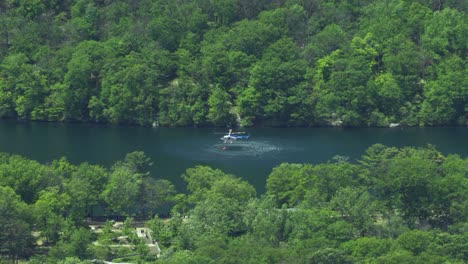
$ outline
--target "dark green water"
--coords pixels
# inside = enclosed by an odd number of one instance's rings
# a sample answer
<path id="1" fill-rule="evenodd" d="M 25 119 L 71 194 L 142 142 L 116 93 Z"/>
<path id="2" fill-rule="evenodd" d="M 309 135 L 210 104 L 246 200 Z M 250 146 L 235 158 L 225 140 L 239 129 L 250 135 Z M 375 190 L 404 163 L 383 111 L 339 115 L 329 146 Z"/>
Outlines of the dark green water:
<path id="1" fill-rule="evenodd" d="M 259 194 L 264 191 L 265 181 L 272 168 L 283 162 L 300 163 L 314 163 L 326 162 L 336 155 L 347 156 L 353 161 L 363 154 L 366 148 L 376 143 L 382 143 L 388 146 L 423 146 L 427 144 L 435 145 L 438 150 L 445 154 L 455 153 L 464 157 L 468 156 L 468 127 L 420 128 L 359 128 L 353 129 L 331 128 L 256 128 L 246 129 L 251 135 L 251 140 L 243 144 L 229 145 L 227 150 L 222 150 L 221 135 L 216 132 L 226 132 L 219 129 L 118 127 L 82 124 L 27 123 L 8 121 L 0 121 L 0 152 L 18 154 L 44 163 L 66 156 L 69 161 L 76 164 L 87 161 L 93 164 L 100 164 L 108 167 L 117 161 L 123 159 L 127 153 L 137 150 L 144 151 L 154 162 L 151 174 L 155 177 L 165 178 L 173 182 L 181 192 L 185 188 L 180 176 L 186 169 L 199 164 L 208 165 L 243 178 L 255 186 Z"/>

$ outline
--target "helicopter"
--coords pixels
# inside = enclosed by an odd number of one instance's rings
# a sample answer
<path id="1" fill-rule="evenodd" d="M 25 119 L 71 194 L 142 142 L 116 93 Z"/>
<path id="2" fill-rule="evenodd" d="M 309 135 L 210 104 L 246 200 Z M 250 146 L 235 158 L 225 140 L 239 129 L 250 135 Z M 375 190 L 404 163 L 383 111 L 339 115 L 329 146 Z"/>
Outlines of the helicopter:
<path id="1" fill-rule="evenodd" d="M 248 140 L 250 137 L 250 135 L 245 132 L 232 132 L 232 129 L 229 129 L 229 133 L 220 138 L 222 139 L 224 143 L 228 143 L 232 144 L 234 141 L 241 140 Z"/>

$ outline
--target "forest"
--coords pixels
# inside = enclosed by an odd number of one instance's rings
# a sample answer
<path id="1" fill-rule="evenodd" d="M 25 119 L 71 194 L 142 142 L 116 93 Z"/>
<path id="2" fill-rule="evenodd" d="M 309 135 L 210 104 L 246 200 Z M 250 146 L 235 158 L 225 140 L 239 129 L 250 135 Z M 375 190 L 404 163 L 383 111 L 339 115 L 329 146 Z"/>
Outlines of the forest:
<path id="1" fill-rule="evenodd" d="M 96 123 L 168 127 L 247 126 L 308 127 L 321 126 L 370 127 L 468 125 L 468 3 L 460 0 L 2 0 L 0 6 L 0 118 L 31 121 Z M 339 157 L 320 164 L 283 163 L 273 168 L 265 182 L 265 193 L 260 193 L 240 175 L 232 175 L 208 166 L 189 167 L 180 177 L 185 181 L 185 190 L 179 190 L 168 180 L 151 175 L 149 168 L 157 165 L 142 151 L 131 152 L 109 167 L 88 163 L 72 164 L 66 157 L 43 163 L 10 153 L 0 153 L 0 263 L 75 264 L 114 262 L 177 264 L 236 263 L 468 263 L 468 158 L 454 154 L 444 155 L 432 146 L 394 148 L 375 143 L 357 161 Z M 155 255 L 133 230 L 138 224 L 148 228 L 160 247 L 160 254 Z M 99 232 L 92 228 L 89 222 L 101 222 Z M 115 220 L 123 223 L 118 231 L 115 227 Z"/>
<path id="2" fill-rule="evenodd" d="M 448 0 L 159 0 L 0 0 L 0 118 L 62 122 L 92 122 L 118 124 L 182 126 L 387 126 L 394 124 L 421 126 L 465 125 L 468 121 L 468 71 L 466 66 L 468 47 L 467 1 Z"/>
<path id="3" fill-rule="evenodd" d="M 0 263 L 15 263 L 26 260 L 31 264 L 50 263 L 72 264 L 99 263 L 106 261 L 140 263 L 165 263 L 190 264 L 201 263 L 457 263 L 468 263 L 468 159 L 453 154 L 445 156 L 430 145 L 420 148 L 406 147 L 398 148 L 375 144 L 367 149 L 358 160 L 351 162 L 339 157 L 322 164 L 299 164 L 283 163 L 272 169 L 266 181 L 266 192 L 258 195 L 253 186 L 241 178 L 207 166 L 188 168 L 182 176 L 186 184 L 186 191 L 176 190 L 168 180 L 156 178 L 147 172 L 153 162 L 141 151 L 132 152 L 109 168 L 85 163 L 74 165 L 63 158 L 44 164 L 20 156 L 0 153 Z M 138 220 L 151 230 L 161 250 L 159 258 L 149 253 L 148 247 L 132 235 L 132 223 Z M 115 250 L 114 244 L 120 234 L 112 231 L 110 219 L 125 219 L 122 233 L 130 237 L 130 246 Z M 87 219 L 97 217 L 98 208 L 107 219 L 101 232 L 94 232 L 89 227 Z M 168 209 L 169 213 L 160 214 L 162 208 Z"/>

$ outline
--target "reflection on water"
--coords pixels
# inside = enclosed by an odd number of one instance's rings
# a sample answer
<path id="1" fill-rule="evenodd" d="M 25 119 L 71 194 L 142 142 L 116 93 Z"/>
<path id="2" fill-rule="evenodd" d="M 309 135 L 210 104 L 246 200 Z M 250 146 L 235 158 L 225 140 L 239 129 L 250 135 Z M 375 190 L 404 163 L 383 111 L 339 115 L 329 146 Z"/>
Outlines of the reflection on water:
<path id="1" fill-rule="evenodd" d="M 284 148 L 271 142 L 265 141 L 249 140 L 249 141 L 229 143 L 225 144 L 224 143 L 209 145 L 204 151 L 211 154 L 216 154 L 223 157 L 244 157 L 248 156 L 253 157 L 260 157 L 266 154 L 273 152 L 280 152 Z"/>

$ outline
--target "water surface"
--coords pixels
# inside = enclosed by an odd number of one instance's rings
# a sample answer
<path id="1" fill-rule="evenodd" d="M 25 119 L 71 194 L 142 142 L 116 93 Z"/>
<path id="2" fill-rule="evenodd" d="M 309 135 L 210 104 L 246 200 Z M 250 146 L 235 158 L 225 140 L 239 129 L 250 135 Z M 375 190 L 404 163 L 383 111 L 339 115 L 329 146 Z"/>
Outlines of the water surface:
<path id="1" fill-rule="evenodd" d="M 72 163 L 78 164 L 86 161 L 93 164 L 100 164 L 108 167 L 117 161 L 123 159 L 127 153 L 137 150 L 144 151 L 154 162 L 151 172 L 152 177 L 164 178 L 173 182 L 180 192 L 184 190 L 184 183 L 179 177 L 186 169 L 198 165 L 208 165 L 243 178 L 253 184 L 259 193 L 263 193 L 266 179 L 272 168 L 283 162 L 315 164 L 328 161 L 337 155 L 350 157 L 351 162 L 360 157 L 369 146 L 378 143 L 396 147 L 433 145 L 445 155 L 453 153 L 466 157 L 468 153 L 468 127 L 408 128 L 355 128 L 351 129 L 335 128 L 251 128 L 244 130 L 251 134 L 251 140 L 242 144 L 223 144 L 220 139 L 224 131 L 220 129 L 206 128 L 161 128 L 110 126 L 82 124 L 42 123 L 28 122 L 0 121 L 0 152 L 19 154 L 31 159 L 46 163 L 64 156 Z M 227 149 L 223 150 L 224 145 Z"/>

